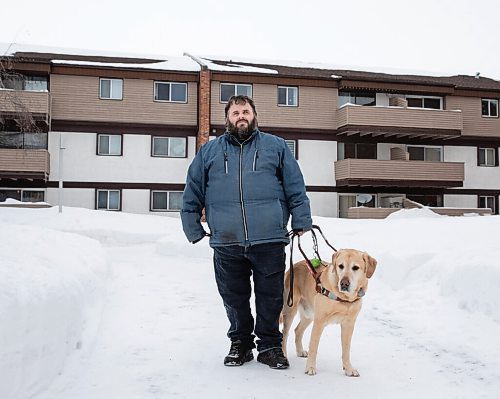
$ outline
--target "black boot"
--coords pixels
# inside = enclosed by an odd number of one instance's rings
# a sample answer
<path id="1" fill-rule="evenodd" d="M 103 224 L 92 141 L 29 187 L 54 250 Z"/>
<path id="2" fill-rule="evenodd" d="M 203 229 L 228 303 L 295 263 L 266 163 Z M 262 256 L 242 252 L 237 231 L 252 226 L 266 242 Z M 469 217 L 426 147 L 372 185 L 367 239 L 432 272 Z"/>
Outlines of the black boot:
<path id="1" fill-rule="evenodd" d="M 247 362 L 253 360 L 253 355 L 252 348 L 247 348 L 249 347 L 243 345 L 241 341 L 238 340 L 231 343 L 230 351 L 224 360 L 224 366 L 240 366 Z"/>
<path id="2" fill-rule="evenodd" d="M 273 369 L 286 369 L 290 366 L 288 360 L 284 354 L 281 347 L 279 348 L 273 348 L 265 351 L 258 354 L 257 361 L 267 365 Z"/>

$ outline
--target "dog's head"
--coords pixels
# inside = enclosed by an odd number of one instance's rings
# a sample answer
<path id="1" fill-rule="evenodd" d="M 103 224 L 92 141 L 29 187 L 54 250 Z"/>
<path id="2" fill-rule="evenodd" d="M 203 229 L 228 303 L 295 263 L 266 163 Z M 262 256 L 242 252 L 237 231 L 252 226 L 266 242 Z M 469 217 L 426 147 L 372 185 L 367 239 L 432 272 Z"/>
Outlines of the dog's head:
<path id="1" fill-rule="evenodd" d="M 368 254 L 368 253 L 353 249 L 341 249 L 334 254 L 332 258 L 332 264 L 330 267 L 330 271 L 333 275 L 336 287 L 339 291 L 349 297 L 355 298 L 362 287 L 365 292 L 368 284 L 368 279 L 372 276 L 375 271 L 377 261 Z"/>

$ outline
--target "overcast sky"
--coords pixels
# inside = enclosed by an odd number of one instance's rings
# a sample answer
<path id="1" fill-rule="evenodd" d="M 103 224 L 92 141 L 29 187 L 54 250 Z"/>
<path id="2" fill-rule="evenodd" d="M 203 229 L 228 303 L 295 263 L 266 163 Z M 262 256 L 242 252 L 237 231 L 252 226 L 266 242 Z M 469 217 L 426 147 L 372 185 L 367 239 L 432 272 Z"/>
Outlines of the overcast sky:
<path id="1" fill-rule="evenodd" d="M 58 0 L 18 0 L 5 2 L 1 6 L 0 42 L 30 44 L 144 54 L 181 55 L 186 52 L 198 55 L 215 55 L 227 57 L 244 57 L 262 60 L 287 60 L 328 64 L 334 66 L 375 71 L 394 68 L 394 72 L 461 74 L 488 76 L 500 80 L 500 0 L 420 0 L 416 1 L 394 0 L 261 0 L 239 1 L 219 0 L 215 1 L 191 0 L 90 0 L 80 1 Z"/>

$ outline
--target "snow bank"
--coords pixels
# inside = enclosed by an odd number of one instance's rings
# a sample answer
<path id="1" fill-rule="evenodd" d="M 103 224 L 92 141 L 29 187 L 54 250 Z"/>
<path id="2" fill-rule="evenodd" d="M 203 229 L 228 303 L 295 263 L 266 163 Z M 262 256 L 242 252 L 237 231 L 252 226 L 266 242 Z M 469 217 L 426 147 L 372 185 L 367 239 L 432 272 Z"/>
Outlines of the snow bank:
<path id="1" fill-rule="evenodd" d="M 24 399 L 46 389 L 50 383 L 63 369 L 68 356 L 76 350 L 88 350 L 95 338 L 104 301 L 107 266 L 104 253 L 97 241 L 77 235 L 35 226 L 21 226 L 3 222 L 0 234 L 0 305 L 0 376 L 1 398 Z"/>

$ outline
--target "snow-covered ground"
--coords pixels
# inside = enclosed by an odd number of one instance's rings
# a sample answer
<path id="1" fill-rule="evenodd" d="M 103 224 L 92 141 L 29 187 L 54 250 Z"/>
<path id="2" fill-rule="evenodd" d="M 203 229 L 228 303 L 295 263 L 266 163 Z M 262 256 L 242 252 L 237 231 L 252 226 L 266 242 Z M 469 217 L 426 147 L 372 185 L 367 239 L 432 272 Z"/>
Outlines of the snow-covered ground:
<path id="1" fill-rule="evenodd" d="M 272 370 L 254 361 L 237 368 L 224 368 L 222 361 L 230 345 L 225 335 L 228 325 L 214 281 L 210 248 L 207 239 L 193 246 L 184 239 L 179 218 L 96 211 L 65 207 L 60 215 L 56 207 L 45 209 L 0 208 L 0 399 L 38 399 L 259 398 L 324 397 L 361 398 L 500 398 L 500 295 L 500 263 L 499 216 L 456 218 L 436 215 L 427 210 L 403 210 L 384 220 L 357 220 L 314 218 L 334 246 L 366 250 L 379 261 L 356 325 L 352 346 L 352 363 L 361 373 L 361 378 L 344 377 L 340 357 L 340 329 L 335 324 L 326 328 L 320 344 L 317 376 L 304 375 L 305 359 L 295 357 L 291 338 L 289 345 L 291 368 L 283 371 Z M 322 244 L 320 252 L 328 258 L 328 248 Z M 304 248 L 311 248 L 304 238 Z"/>

